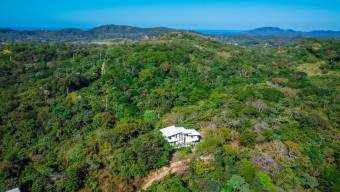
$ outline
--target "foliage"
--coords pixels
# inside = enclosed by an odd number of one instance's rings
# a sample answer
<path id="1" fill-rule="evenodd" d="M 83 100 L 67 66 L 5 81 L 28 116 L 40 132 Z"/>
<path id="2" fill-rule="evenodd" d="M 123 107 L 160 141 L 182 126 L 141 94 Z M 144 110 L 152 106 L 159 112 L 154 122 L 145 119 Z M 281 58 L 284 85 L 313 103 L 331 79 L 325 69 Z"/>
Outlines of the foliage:
<path id="1" fill-rule="evenodd" d="M 250 183 L 251 182 L 252 182 L 254 177 L 255 177 L 256 170 L 255 165 L 251 162 L 253 161 L 246 160 L 242 160 L 240 163 L 240 172 L 239 170 L 240 175 L 244 177 L 246 181 Z"/>
<path id="2" fill-rule="evenodd" d="M 227 184 L 227 186 L 224 191 L 227 192 L 249 192 L 249 186 L 241 176 L 237 175 L 233 175 L 230 179 Z"/>
<path id="3" fill-rule="evenodd" d="M 255 132 L 247 132 L 243 134 L 242 134 L 240 138 L 240 144 L 244 146 L 253 146 L 255 142 L 256 136 L 257 136 Z"/>
<path id="4" fill-rule="evenodd" d="M 181 176 L 171 176 L 157 183 L 151 190 L 206 191 L 220 191 L 230 184 L 232 190 L 241 184 L 254 191 L 299 191 L 303 190 L 318 191 L 339 191 L 339 179 L 340 145 L 337 140 L 340 126 L 339 83 L 339 65 L 340 45 L 338 40 L 301 39 L 295 43 L 290 43 L 278 48 L 269 46 L 238 46 L 219 43 L 201 35 L 190 33 L 170 33 L 157 38 L 152 38 L 141 41 L 102 45 L 54 42 L 8 43 L 0 45 L 0 192 L 18 186 L 27 191 L 103 191 L 107 190 L 124 191 L 139 190 L 141 180 L 151 172 L 169 163 L 173 151 L 160 134 L 159 129 L 166 126 L 175 125 L 198 129 L 203 135 L 203 140 L 194 148 L 181 150 L 182 156 L 194 158 L 186 166 L 191 169 L 181 172 Z M 105 39 L 104 30 L 113 30 L 113 27 L 96 29 L 96 38 Z M 132 37 L 139 39 L 140 35 Z"/>
<path id="5" fill-rule="evenodd" d="M 277 191 L 277 190 L 270 177 L 267 173 L 263 171 L 258 171 L 260 172 L 257 172 L 255 180 L 256 184 L 255 186 L 256 186 L 259 191 Z"/>
<path id="6" fill-rule="evenodd" d="M 212 163 L 210 162 L 205 162 L 201 160 L 197 160 L 199 161 L 196 161 L 192 164 L 194 172 L 199 175 L 205 174 L 215 169 L 214 168 L 214 167 Z"/>
<path id="7" fill-rule="evenodd" d="M 130 147 L 122 148 L 116 151 L 115 158 L 112 163 L 112 169 L 114 173 L 124 177 L 144 176 L 148 170 L 159 168 L 167 163 L 169 156 L 170 148 L 164 141 L 162 136 L 158 133 L 153 133 L 151 132 L 130 141 Z"/>
<path id="8" fill-rule="evenodd" d="M 147 189 L 147 192 L 158 192 L 162 191 L 175 192 L 187 192 L 189 191 L 185 184 L 179 176 L 172 175 L 167 177 L 162 181 L 152 185 L 151 187 Z"/>

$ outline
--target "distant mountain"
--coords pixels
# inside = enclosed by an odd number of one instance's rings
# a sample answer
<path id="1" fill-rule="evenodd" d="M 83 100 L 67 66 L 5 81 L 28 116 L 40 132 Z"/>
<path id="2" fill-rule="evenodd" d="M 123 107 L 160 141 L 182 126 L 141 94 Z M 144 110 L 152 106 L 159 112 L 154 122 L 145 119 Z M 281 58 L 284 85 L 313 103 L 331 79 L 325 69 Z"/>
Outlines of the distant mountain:
<path id="1" fill-rule="evenodd" d="M 268 36 L 288 36 L 286 37 L 294 36 L 298 36 L 300 35 L 299 32 L 289 29 L 287 30 L 276 27 L 261 27 L 263 28 L 258 28 L 251 30 L 247 31 L 243 31 L 240 33 L 247 35 L 251 35 Z"/>
<path id="2" fill-rule="evenodd" d="M 123 25 L 104 25 L 89 30 L 88 32 L 96 39 L 112 39 L 117 38 L 138 39 L 143 38 L 146 36 L 157 36 L 162 35 L 166 33 L 177 31 L 179 31 L 179 30 L 168 28 L 163 27 L 147 28 L 143 28 L 131 26 Z"/>
<path id="3" fill-rule="evenodd" d="M 340 38 L 340 31 L 329 31 L 331 30 L 326 31 L 322 30 L 306 32 L 301 31 L 297 31 L 290 29 L 283 29 L 276 27 L 261 27 L 263 28 L 252 29 L 254 30 L 244 31 L 240 33 L 244 35 L 259 36 L 265 36 L 284 37 L 305 37 L 324 38 Z"/>
<path id="4" fill-rule="evenodd" d="M 250 30 L 245 31 L 241 31 L 230 33 L 230 31 L 221 32 L 217 34 L 215 33 L 209 33 L 209 30 L 203 31 L 201 33 L 213 36 L 240 36 L 261 37 L 281 37 L 288 38 L 303 37 L 324 38 L 340 38 L 340 31 L 321 30 L 315 31 L 306 32 L 302 31 L 297 31 L 290 29 L 284 29 L 276 27 L 260 27 L 262 28 L 258 28 Z M 200 32 L 202 31 L 197 31 Z"/>
<path id="5" fill-rule="evenodd" d="M 16 30 L 8 28 L 0 28 L 0 42 L 9 42 L 32 41 L 82 41 L 105 40 L 110 40 L 127 39 L 136 40 L 144 38 L 146 36 L 158 36 L 167 33 L 171 32 L 180 31 L 180 30 L 162 27 L 148 28 L 144 28 L 122 25 L 104 25 L 102 26 L 96 27 L 88 30 L 84 30 L 75 28 L 69 28 L 58 30 Z"/>

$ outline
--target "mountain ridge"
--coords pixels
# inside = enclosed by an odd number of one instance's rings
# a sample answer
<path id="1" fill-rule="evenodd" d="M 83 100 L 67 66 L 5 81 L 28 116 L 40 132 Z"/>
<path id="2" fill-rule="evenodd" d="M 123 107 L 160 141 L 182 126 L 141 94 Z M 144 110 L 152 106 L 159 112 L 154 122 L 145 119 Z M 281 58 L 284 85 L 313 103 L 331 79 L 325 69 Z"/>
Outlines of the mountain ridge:
<path id="1" fill-rule="evenodd" d="M 72 28 L 74 27 L 59 29 L 57 30 L 47 29 L 19 30 L 6 27 L 0 29 L 0 42 L 12 42 L 35 41 L 53 41 L 74 42 L 81 41 L 88 42 L 101 40 L 118 41 L 123 39 L 134 40 L 140 40 L 146 37 L 163 35 L 170 32 L 196 32 L 210 36 L 224 36 L 261 37 L 277 37 L 290 38 L 294 37 L 311 38 L 340 38 L 340 31 L 326 30 L 300 31 L 289 29 L 284 29 L 277 27 L 261 27 L 249 30 L 240 31 L 220 30 L 216 34 L 216 30 L 191 30 L 175 29 L 161 26 L 157 27 L 146 28 L 126 25 L 107 24 L 88 29 Z"/>
<path id="2" fill-rule="evenodd" d="M 333 37 L 340 38 L 340 31 L 324 30 L 301 31 L 299 31 L 291 29 L 284 29 L 277 27 L 261 27 L 255 29 L 242 32 L 248 35 L 270 36 L 283 36 L 294 37 L 298 36 L 307 37 Z"/>
<path id="3" fill-rule="evenodd" d="M 285 29 L 278 27 L 273 27 L 270 26 L 266 27 L 261 27 L 249 30 L 233 31 L 231 32 L 226 30 L 223 34 L 223 30 L 221 31 L 217 34 L 213 32 L 209 33 L 209 30 L 202 30 L 201 32 L 206 35 L 211 35 L 216 36 L 214 35 L 223 36 L 244 36 L 257 37 L 255 36 L 264 37 L 291 37 L 322 38 L 340 38 L 340 31 L 328 30 L 319 30 L 305 31 L 301 31 L 290 29 Z"/>
<path id="4" fill-rule="evenodd" d="M 67 28 L 55 30 L 38 29 L 30 30 L 17 30 L 9 28 L 0 28 L 0 42 L 10 42 L 33 41 L 83 41 L 104 40 L 108 39 L 113 41 L 119 39 L 139 40 L 147 36 L 157 36 L 162 35 L 166 33 L 173 32 L 184 31 L 165 27 L 160 27 L 146 28 L 124 25 L 119 25 L 109 24 L 95 27 L 87 30 L 76 28 Z"/>

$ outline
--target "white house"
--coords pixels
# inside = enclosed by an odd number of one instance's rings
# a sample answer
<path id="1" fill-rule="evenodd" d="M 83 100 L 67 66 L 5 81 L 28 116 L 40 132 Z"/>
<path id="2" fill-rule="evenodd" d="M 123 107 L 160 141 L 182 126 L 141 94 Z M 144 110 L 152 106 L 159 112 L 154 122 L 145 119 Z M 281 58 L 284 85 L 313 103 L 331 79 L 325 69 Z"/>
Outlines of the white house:
<path id="1" fill-rule="evenodd" d="M 181 147 L 194 145 L 198 143 L 201 139 L 202 138 L 201 134 L 197 131 L 193 129 L 186 129 L 183 127 L 177 127 L 173 125 L 168 127 L 167 127 L 160 130 L 163 136 L 166 140 L 169 143 L 174 146 Z"/>

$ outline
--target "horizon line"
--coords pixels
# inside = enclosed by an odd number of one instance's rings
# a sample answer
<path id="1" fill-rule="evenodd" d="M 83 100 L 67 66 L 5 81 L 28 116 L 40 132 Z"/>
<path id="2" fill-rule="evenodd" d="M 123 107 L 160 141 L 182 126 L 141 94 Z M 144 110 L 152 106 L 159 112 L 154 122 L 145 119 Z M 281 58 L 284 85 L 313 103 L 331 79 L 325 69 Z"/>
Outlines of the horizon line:
<path id="1" fill-rule="evenodd" d="M 44 27 L 44 26 L 39 27 L 33 26 L 35 27 L 23 26 L 1 26 L 0 24 L 0 29 L 8 29 L 25 31 L 42 30 L 47 30 L 54 31 L 66 29 L 78 29 L 85 30 L 85 31 L 104 26 L 112 25 L 119 26 L 125 26 L 143 28 L 166 28 L 179 30 L 196 31 L 224 31 L 237 32 L 248 31 L 256 29 L 265 28 L 278 28 L 284 30 L 291 30 L 299 32 L 303 32 L 324 31 L 331 31 L 340 32 L 340 29 L 335 30 L 333 29 L 326 29 L 322 28 L 310 30 L 297 30 L 293 28 L 285 28 L 277 26 L 260 26 L 251 28 L 249 27 L 246 29 L 225 28 L 179 28 L 167 26 L 151 26 L 153 27 L 145 26 L 132 25 L 124 24 L 104 24 L 100 25 L 94 25 L 90 27 L 84 27 L 76 26 L 78 27 L 68 26 Z"/>

